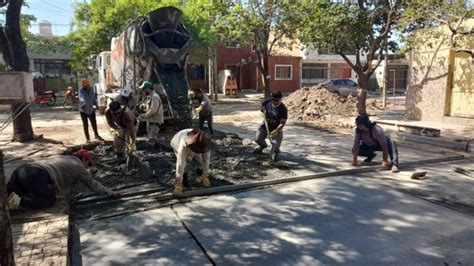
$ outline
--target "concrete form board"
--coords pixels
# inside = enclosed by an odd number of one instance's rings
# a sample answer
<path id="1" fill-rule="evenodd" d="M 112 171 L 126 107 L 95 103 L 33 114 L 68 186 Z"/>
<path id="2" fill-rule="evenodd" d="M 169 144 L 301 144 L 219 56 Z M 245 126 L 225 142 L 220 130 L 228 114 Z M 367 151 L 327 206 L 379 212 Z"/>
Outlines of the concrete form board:
<path id="1" fill-rule="evenodd" d="M 23 100 L 30 101 L 34 98 L 33 85 L 33 79 L 31 73 L 23 72 L 5 72 L 0 74 L 0 103 L 9 103 L 13 101 Z"/>

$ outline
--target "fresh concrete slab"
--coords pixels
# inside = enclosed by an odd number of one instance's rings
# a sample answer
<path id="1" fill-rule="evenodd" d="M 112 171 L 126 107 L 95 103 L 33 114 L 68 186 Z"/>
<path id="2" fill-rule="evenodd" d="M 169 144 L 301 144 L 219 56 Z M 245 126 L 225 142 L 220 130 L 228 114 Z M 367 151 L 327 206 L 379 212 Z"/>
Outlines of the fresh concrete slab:
<path id="1" fill-rule="evenodd" d="M 177 265 L 190 264 L 201 265 L 208 264 L 209 260 L 206 258 L 179 221 L 173 211 L 169 208 L 165 208 L 137 214 L 121 218 L 86 223 L 79 225 L 81 247 L 82 265 Z"/>
<path id="2" fill-rule="evenodd" d="M 474 263 L 474 222 L 473 217 L 382 187 L 371 180 L 366 180 L 354 177 L 336 177 L 320 180 L 314 180 L 232 195 L 219 196 L 183 205 L 175 208 L 179 214 L 213 259 L 219 265 L 249 264 L 256 265 L 269 264 L 273 265 L 324 264 L 377 265 L 383 264 L 410 265 L 418 264 L 431 265 L 469 265 Z"/>

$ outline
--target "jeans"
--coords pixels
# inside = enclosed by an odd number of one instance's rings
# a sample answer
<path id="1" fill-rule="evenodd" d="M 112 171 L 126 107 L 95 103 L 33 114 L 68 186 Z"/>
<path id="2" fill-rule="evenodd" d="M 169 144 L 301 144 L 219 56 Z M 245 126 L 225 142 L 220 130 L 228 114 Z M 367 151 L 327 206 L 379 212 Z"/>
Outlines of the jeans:
<path id="1" fill-rule="evenodd" d="M 257 131 L 256 138 L 255 142 L 262 148 L 266 148 L 268 146 L 266 142 L 267 137 L 268 139 L 267 131 L 265 127 L 265 125 L 261 125 L 258 129 Z M 279 132 L 275 139 L 274 140 L 276 143 L 274 151 L 275 153 L 279 153 L 280 152 L 280 148 L 283 138 L 283 132 Z"/>
<path id="2" fill-rule="evenodd" d="M 202 130 L 204 130 L 204 123 L 206 119 L 207 121 L 208 127 L 211 134 L 214 134 L 213 127 L 213 116 L 212 111 L 209 115 L 205 116 L 200 113 L 199 116 L 199 128 Z"/>
<path id="3" fill-rule="evenodd" d="M 85 134 L 86 140 L 90 140 L 90 138 L 88 128 L 88 119 L 90 120 L 92 128 L 94 132 L 95 136 L 99 136 L 97 128 L 96 115 L 94 110 L 92 113 L 88 115 L 88 114 L 81 112 L 80 111 L 81 118 L 83 125 L 84 132 Z"/>
<path id="4" fill-rule="evenodd" d="M 20 206 L 33 209 L 41 209 L 50 207 L 54 205 L 56 201 L 56 192 L 54 182 L 47 171 L 37 166 L 25 164 L 20 166 L 13 172 L 10 180 L 7 184 L 7 192 L 9 196 L 14 191 L 21 199 Z"/>
<path id="5" fill-rule="evenodd" d="M 393 166 L 397 166 L 398 168 L 398 151 L 397 146 L 395 141 L 391 140 L 391 138 L 386 136 L 387 140 L 388 151 L 390 158 L 392 167 Z M 359 150 L 359 156 L 366 157 L 373 157 L 375 153 L 375 151 L 382 151 L 382 149 L 379 145 L 369 146 L 364 143 L 360 145 Z"/>

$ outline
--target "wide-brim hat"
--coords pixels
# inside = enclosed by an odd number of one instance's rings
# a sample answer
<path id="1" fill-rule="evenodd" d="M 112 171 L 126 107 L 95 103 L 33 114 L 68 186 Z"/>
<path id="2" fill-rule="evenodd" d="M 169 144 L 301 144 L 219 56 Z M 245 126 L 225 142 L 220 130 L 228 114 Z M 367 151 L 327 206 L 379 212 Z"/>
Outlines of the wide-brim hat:
<path id="1" fill-rule="evenodd" d="M 209 151 L 211 149 L 212 143 L 206 133 L 199 129 L 193 129 L 193 130 L 187 133 L 187 137 L 186 142 L 188 148 L 192 151 L 196 153 L 205 153 Z"/>

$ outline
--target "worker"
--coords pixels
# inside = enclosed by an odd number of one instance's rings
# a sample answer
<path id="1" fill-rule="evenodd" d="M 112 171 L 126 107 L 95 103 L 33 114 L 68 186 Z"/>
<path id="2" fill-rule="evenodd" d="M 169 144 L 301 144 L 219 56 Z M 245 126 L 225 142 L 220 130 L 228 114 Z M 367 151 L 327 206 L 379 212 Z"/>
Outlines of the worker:
<path id="1" fill-rule="evenodd" d="M 65 107 L 67 102 L 67 101 L 71 101 L 72 104 L 75 104 L 76 102 L 76 95 L 74 90 L 72 86 L 68 86 L 66 91 L 66 95 L 64 100 L 63 103 L 63 107 Z"/>
<path id="2" fill-rule="evenodd" d="M 129 84 L 126 84 L 124 88 L 120 91 L 120 94 L 116 96 L 114 100 L 119 103 L 123 106 L 127 106 L 128 108 L 134 112 L 137 103 L 137 99 L 133 93 L 133 92 Z"/>
<path id="3" fill-rule="evenodd" d="M 88 80 L 82 80 L 81 84 L 82 86 L 79 91 L 79 109 L 86 139 L 87 142 L 90 142 L 89 132 L 88 125 L 88 118 L 91 123 L 91 125 L 95 135 L 95 139 L 102 141 L 104 140 L 99 134 L 97 128 L 96 116 L 94 106 L 97 107 L 97 100 L 96 95 Z"/>
<path id="4" fill-rule="evenodd" d="M 357 157 L 359 156 L 368 157 L 363 161 L 369 164 L 376 156 L 375 151 L 382 151 L 382 168 L 385 170 L 390 170 L 394 173 L 399 172 L 398 163 L 398 152 L 396 143 L 388 136 L 384 132 L 382 128 L 374 122 L 371 122 L 367 115 L 359 115 L 356 119 L 356 127 L 354 131 L 354 138 L 352 151 L 353 157 L 352 166 L 358 166 L 358 162 Z M 390 156 L 391 164 L 388 163 L 388 156 Z"/>
<path id="5" fill-rule="evenodd" d="M 210 139 L 207 137 L 206 133 L 199 129 L 184 129 L 175 134 L 171 141 L 171 145 L 173 148 L 177 159 L 176 168 L 176 179 L 174 191 L 174 196 L 180 196 L 183 190 L 183 186 L 189 186 L 188 174 L 187 163 L 193 161 L 198 164 L 198 168 L 197 173 L 201 173 L 201 179 L 203 186 L 207 188 L 210 187 L 209 174 L 210 155 L 211 143 Z"/>
<path id="6" fill-rule="evenodd" d="M 63 207 L 69 203 L 71 196 L 71 189 L 76 182 L 80 182 L 95 192 L 107 195 L 111 197 L 119 197 L 120 194 L 107 188 L 92 178 L 86 168 L 92 165 L 92 153 L 85 150 L 80 150 L 72 156 L 53 156 L 48 158 L 47 161 L 40 161 L 21 165 L 13 172 L 11 177 L 7 184 L 8 201 L 10 209 L 18 209 L 22 208 L 29 209 L 41 209 L 50 207 L 58 203 L 59 206 Z"/>
<path id="7" fill-rule="evenodd" d="M 114 137 L 113 146 L 115 151 L 118 158 L 124 158 L 127 148 L 130 155 L 136 151 L 136 121 L 135 116 L 133 112 L 130 108 L 126 106 L 121 106 L 120 102 L 114 101 L 109 104 L 109 108 L 106 110 L 105 114 L 107 123 L 114 131 Z"/>
<path id="8" fill-rule="evenodd" d="M 276 91 L 271 94 L 272 98 L 266 100 L 262 102 L 261 107 L 261 111 L 268 126 L 270 133 L 272 139 L 275 140 L 274 155 L 274 160 L 277 160 L 280 152 L 280 148 L 283 138 L 283 129 L 285 125 L 288 118 L 288 113 L 287 108 L 282 101 L 283 96 L 280 91 Z M 256 136 L 256 143 L 260 146 L 253 152 L 260 155 L 267 146 L 266 139 L 268 135 L 266 126 L 264 121 L 258 129 Z"/>
<path id="9" fill-rule="evenodd" d="M 158 135 L 160 128 L 164 121 L 163 114 L 163 107 L 160 96 L 155 92 L 153 87 L 153 83 L 149 82 L 150 81 L 146 81 L 138 88 L 142 89 L 147 97 L 146 106 L 146 113 L 139 116 L 138 119 L 140 121 L 146 121 L 147 125 L 146 127 L 149 141 L 154 144 L 159 140 Z"/>
<path id="10" fill-rule="evenodd" d="M 202 92 L 202 90 L 198 88 L 194 89 L 191 94 L 191 97 L 197 100 L 199 104 L 199 105 L 195 110 L 197 114 L 198 112 L 199 118 L 199 128 L 204 131 L 204 122 L 207 120 L 209 131 L 212 135 L 214 134 L 213 127 L 213 115 L 212 104 L 210 100 L 206 94 Z"/>

